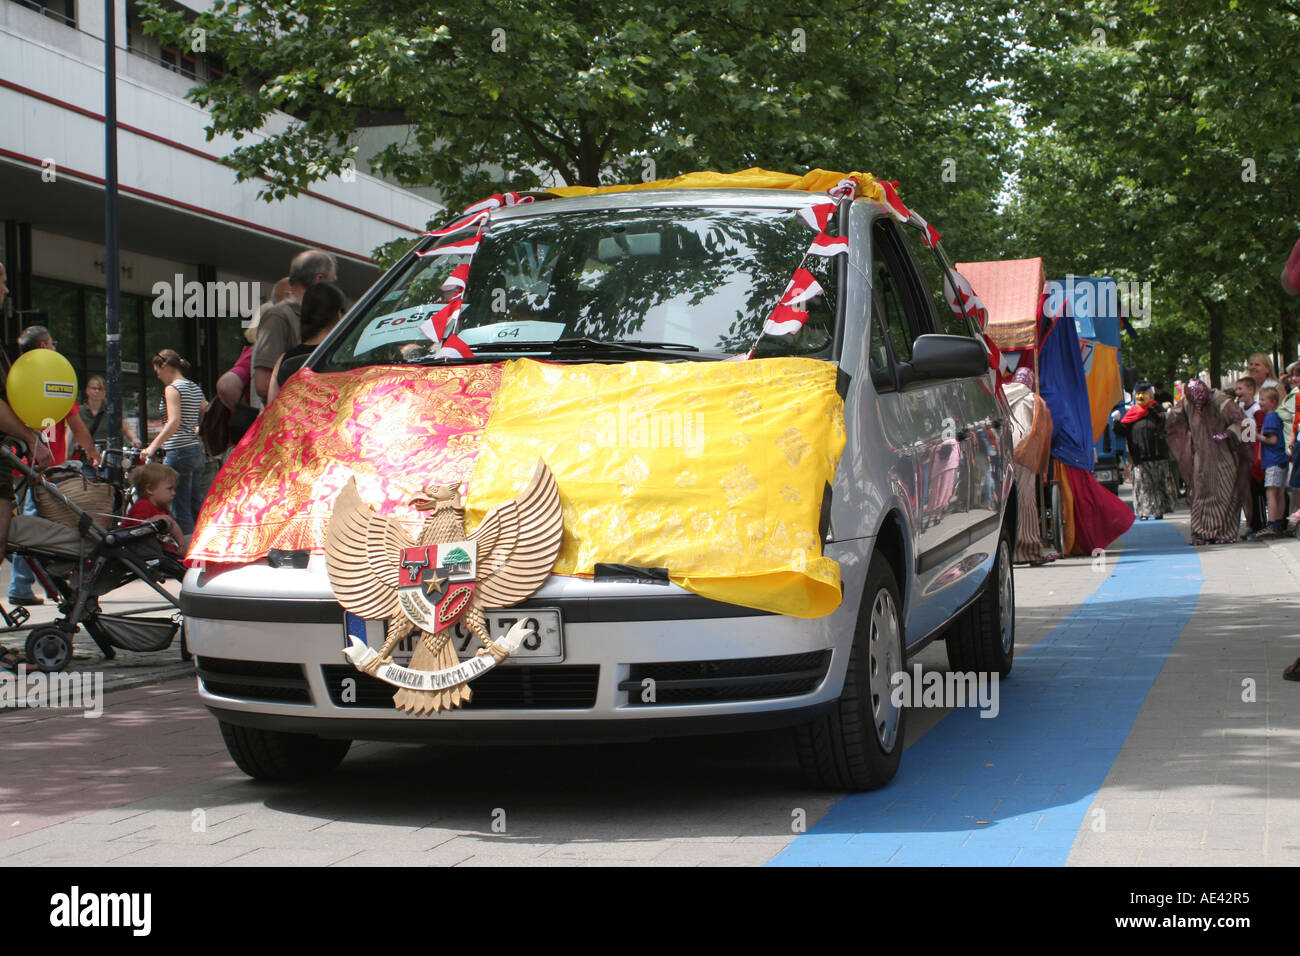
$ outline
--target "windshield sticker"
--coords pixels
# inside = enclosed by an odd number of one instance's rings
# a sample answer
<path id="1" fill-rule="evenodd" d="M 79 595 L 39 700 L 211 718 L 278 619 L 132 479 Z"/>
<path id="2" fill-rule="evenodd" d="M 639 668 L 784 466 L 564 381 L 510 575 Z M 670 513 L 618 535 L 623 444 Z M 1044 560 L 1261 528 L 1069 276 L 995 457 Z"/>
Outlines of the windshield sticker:
<path id="1" fill-rule="evenodd" d="M 354 357 L 360 357 L 375 349 L 386 345 L 424 338 L 419 329 L 421 324 L 430 318 L 443 308 L 444 303 L 430 303 L 379 316 L 372 320 L 361 335 L 353 351 Z"/>
<path id="2" fill-rule="evenodd" d="M 529 320 L 504 322 L 464 329 L 459 332 L 460 338 L 469 345 L 474 346 L 490 345 L 495 342 L 553 342 L 561 336 L 565 328 L 565 322 L 548 322 Z"/>

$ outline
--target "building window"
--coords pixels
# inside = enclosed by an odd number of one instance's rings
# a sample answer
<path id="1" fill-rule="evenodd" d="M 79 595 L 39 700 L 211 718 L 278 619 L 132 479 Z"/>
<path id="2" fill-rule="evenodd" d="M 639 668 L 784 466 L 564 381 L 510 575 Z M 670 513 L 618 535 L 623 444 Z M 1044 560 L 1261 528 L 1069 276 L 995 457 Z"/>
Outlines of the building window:
<path id="1" fill-rule="evenodd" d="M 196 79 L 197 73 L 197 59 L 193 53 L 178 51 L 173 47 L 162 46 L 160 60 L 163 65 L 189 79 Z"/>
<path id="2" fill-rule="evenodd" d="M 76 27 L 76 15 L 75 0 L 17 0 L 21 4 L 42 14 L 72 27 Z"/>

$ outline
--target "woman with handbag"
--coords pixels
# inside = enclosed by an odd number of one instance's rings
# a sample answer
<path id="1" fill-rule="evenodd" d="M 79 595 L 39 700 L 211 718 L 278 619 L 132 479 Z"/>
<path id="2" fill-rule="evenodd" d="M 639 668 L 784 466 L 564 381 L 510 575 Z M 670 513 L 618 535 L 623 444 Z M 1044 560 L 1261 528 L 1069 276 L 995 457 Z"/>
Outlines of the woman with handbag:
<path id="1" fill-rule="evenodd" d="M 175 518 L 185 534 L 192 534 L 202 501 L 203 481 L 206 459 L 198 433 L 200 415 L 207 406 L 201 387 L 184 376 L 191 366 L 172 349 L 162 349 L 153 357 L 154 372 L 164 386 L 163 410 L 167 419 L 162 429 L 141 453 L 141 459 L 147 463 L 160 448 L 166 453 L 164 463 L 175 471 L 178 477 L 175 495 L 172 505 Z"/>

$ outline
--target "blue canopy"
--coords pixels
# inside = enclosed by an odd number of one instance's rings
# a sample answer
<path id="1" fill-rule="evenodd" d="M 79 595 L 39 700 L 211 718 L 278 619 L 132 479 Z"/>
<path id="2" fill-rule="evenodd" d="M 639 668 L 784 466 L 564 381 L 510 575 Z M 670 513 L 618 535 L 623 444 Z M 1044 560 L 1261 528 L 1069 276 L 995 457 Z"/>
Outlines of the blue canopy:
<path id="1" fill-rule="evenodd" d="M 1051 318 L 1042 318 L 1043 326 L 1052 325 L 1042 342 L 1039 360 L 1039 380 L 1040 392 L 1052 415 L 1053 427 L 1052 455 L 1065 464 L 1090 472 L 1094 466 L 1091 409 L 1075 324 L 1068 311 L 1053 324 Z"/>

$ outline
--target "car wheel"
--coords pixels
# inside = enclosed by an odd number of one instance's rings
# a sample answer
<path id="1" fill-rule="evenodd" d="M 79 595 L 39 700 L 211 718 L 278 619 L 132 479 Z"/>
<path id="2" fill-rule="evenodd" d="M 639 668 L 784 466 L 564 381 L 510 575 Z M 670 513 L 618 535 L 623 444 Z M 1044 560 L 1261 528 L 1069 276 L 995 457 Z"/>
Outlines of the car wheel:
<path id="1" fill-rule="evenodd" d="M 902 672 L 905 662 L 902 605 L 894 574 L 884 557 L 876 553 L 870 565 L 841 696 L 827 713 L 796 729 L 796 746 L 803 771 L 812 785 L 831 790 L 860 791 L 877 789 L 890 782 L 897 772 L 903 749 L 906 709 L 895 705 L 891 695 L 893 674 Z"/>
<path id="2" fill-rule="evenodd" d="M 953 671 L 994 673 L 1004 678 L 1011 672 L 1015 647 L 1015 602 L 1011 547 L 1009 529 L 1005 529 L 999 539 L 995 561 L 979 597 L 954 624 L 946 639 L 947 653 L 950 667 Z"/>
<path id="3" fill-rule="evenodd" d="M 342 762 L 352 741 L 317 737 L 313 735 L 271 731 L 235 725 L 220 720 L 220 729 L 230 755 L 240 769 L 254 779 L 270 781 L 293 781 L 326 774 L 333 770 Z"/>
<path id="4" fill-rule="evenodd" d="M 67 667 L 73 657 L 73 644 L 71 636 L 55 625 L 47 625 L 34 629 L 25 641 L 25 656 L 30 666 L 47 673 L 62 671 Z"/>

